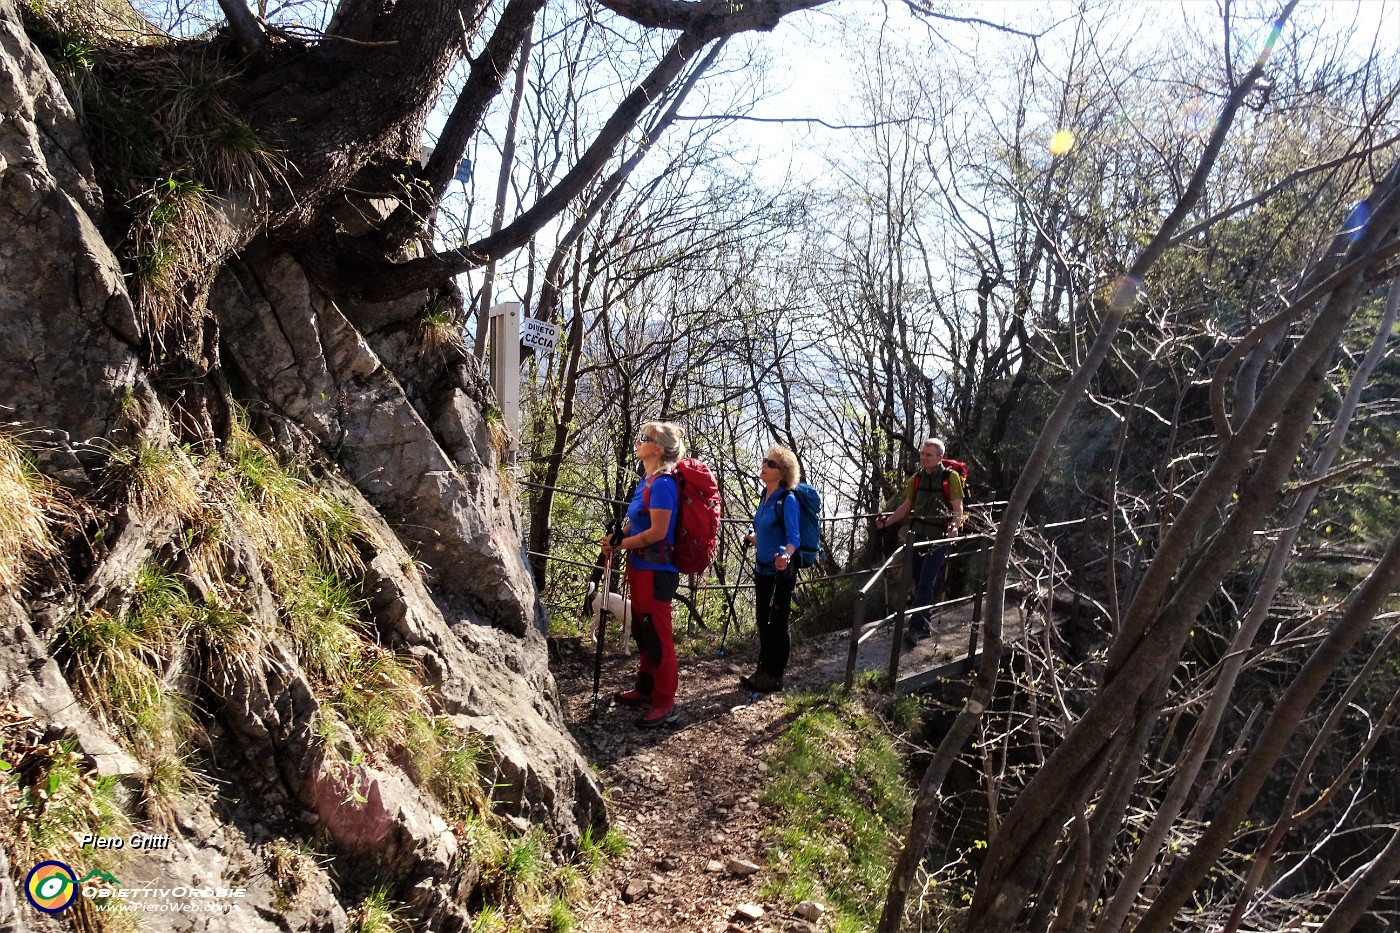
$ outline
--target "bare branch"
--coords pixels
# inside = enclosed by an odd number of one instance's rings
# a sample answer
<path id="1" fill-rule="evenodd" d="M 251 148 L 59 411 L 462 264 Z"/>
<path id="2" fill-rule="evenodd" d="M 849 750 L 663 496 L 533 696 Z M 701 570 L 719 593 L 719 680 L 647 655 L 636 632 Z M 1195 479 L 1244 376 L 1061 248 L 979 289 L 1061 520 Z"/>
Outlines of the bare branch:
<path id="1" fill-rule="evenodd" d="M 1340 619 L 1284 692 L 1227 795 L 1187 857 L 1175 869 L 1136 929 L 1145 933 L 1159 933 L 1169 928 L 1175 915 L 1233 835 L 1284 748 L 1327 678 L 1333 675 L 1338 664 L 1366 630 L 1400 580 L 1400 535 L 1392 539 L 1385 555 L 1364 582 L 1348 596 Z"/>
<path id="2" fill-rule="evenodd" d="M 472 63 L 468 78 L 446 123 L 423 174 L 433 191 L 435 200 L 440 198 L 450 182 L 471 138 L 477 132 L 486 109 L 503 87 L 504 77 L 533 28 L 536 15 L 545 0 L 511 0 L 482 52 Z"/>
<path id="3" fill-rule="evenodd" d="M 821 118 L 809 117 L 788 117 L 784 118 L 760 117 L 745 114 L 723 113 L 724 114 L 688 115 L 677 115 L 675 121 L 727 121 L 736 122 L 740 121 L 775 124 L 816 124 L 832 130 L 861 130 L 872 129 L 888 126 L 899 126 L 908 125 L 912 120 L 904 119 L 883 120 L 860 124 L 840 123 L 833 123 Z"/>
<path id="4" fill-rule="evenodd" d="M 707 0 L 598 0 L 601 6 L 644 27 L 683 30 L 703 29 L 714 34 L 732 34 L 744 31 L 767 31 L 773 29 L 781 18 L 791 13 L 820 6 L 830 0 L 742 0 L 719 2 Z"/>
<path id="5" fill-rule="evenodd" d="M 1046 31 L 1035 33 L 1022 30 L 1003 24 L 975 17 L 962 17 L 935 10 L 915 0 L 902 0 L 915 15 L 947 22 L 969 25 L 984 26 L 998 31 L 1025 38 L 1036 40 L 1044 37 Z"/>
<path id="6" fill-rule="evenodd" d="M 1326 162 L 1320 163 L 1291 173 L 1252 197 L 1231 205 L 1174 236 L 1170 245 L 1180 245 L 1222 221 L 1264 202 L 1274 195 L 1314 175 L 1332 170 L 1347 163 L 1368 157 L 1400 143 L 1400 136 L 1393 136 L 1384 141 Z"/>

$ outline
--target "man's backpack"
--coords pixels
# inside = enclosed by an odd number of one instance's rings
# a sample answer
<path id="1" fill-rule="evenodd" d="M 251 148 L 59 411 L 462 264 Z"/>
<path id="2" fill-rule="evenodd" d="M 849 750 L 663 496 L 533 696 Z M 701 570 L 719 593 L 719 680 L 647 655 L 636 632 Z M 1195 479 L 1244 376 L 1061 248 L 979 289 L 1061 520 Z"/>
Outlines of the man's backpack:
<path id="1" fill-rule="evenodd" d="M 680 460 L 670 472 L 678 486 L 679 509 L 672 560 L 680 573 L 695 574 L 704 572 L 713 560 L 718 544 L 721 510 L 717 484 L 708 466 L 695 457 Z M 649 481 L 643 489 L 643 505 L 649 509 Z"/>
<path id="2" fill-rule="evenodd" d="M 943 496 L 947 505 L 951 510 L 951 498 L 949 494 L 949 474 L 956 471 L 963 480 L 963 499 L 969 498 L 969 491 L 967 483 L 968 467 L 965 462 L 944 457 L 940 459 L 940 464 L 943 469 L 941 485 Z M 917 496 L 920 479 L 922 475 L 922 470 L 915 474 L 913 493 Z"/>
<path id="3" fill-rule="evenodd" d="M 964 500 L 970 497 L 968 482 L 968 463 L 948 458 L 942 458 L 940 462 L 945 469 L 942 479 L 942 488 L 945 500 L 951 508 L 951 498 L 949 494 L 949 474 L 956 471 L 962 479 L 963 495 Z"/>
<path id="4" fill-rule="evenodd" d="M 776 503 L 777 518 L 781 526 L 784 522 L 783 506 L 790 493 L 796 498 L 800 508 L 799 517 L 799 534 L 800 544 L 795 556 L 797 568 L 805 568 L 814 565 L 822 553 L 820 521 L 821 509 L 821 498 L 819 492 L 812 486 L 804 482 L 800 482 L 785 494 Z"/>

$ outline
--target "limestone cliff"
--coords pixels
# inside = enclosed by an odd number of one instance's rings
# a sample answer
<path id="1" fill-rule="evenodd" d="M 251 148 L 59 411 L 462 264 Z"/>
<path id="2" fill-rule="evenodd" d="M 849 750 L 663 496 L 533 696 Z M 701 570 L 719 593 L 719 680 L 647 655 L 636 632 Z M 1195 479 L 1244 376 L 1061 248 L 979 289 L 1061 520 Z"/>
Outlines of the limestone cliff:
<path id="1" fill-rule="evenodd" d="M 0 703 L 9 730 L 1 761 L 25 735 L 33 748 L 67 740 L 94 775 L 115 776 L 135 831 L 170 836 L 170 848 L 120 853 L 116 871 L 143 881 L 246 889 L 234 914 L 148 914 L 146 929 L 346 929 L 348 905 L 372 886 L 385 888 L 425 929 L 462 930 L 483 886 L 471 839 L 432 790 L 403 738 L 374 740 L 343 726 L 341 705 L 378 688 L 341 677 L 338 695 L 314 661 L 317 635 L 294 631 L 269 549 L 233 513 L 225 450 L 188 450 L 176 443 L 178 380 L 157 372 L 161 354 L 128 291 L 86 145 L 64 88 L 27 37 L 12 0 L 0 2 L 0 430 L 20 443 L 73 509 L 59 536 L 62 555 L 40 566 L 27 585 L 0 595 Z M 222 339 L 211 351 L 234 399 L 249 411 L 249 442 L 292 464 L 355 519 L 355 553 L 339 574 L 357 595 L 351 625 L 365 658 L 383 652 L 412 674 L 427 722 L 481 743 L 481 788 L 492 811 L 517 827 L 540 826 L 560 848 L 605 819 L 598 785 L 564 726 L 548 666 L 542 618 L 522 555 L 519 505 L 498 458 L 488 390 L 474 360 L 451 345 L 425 342 L 401 311 L 337 304 L 314 286 L 290 254 L 256 243 L 221 271 L 207 297 Z M 151 763 L 74 676 L 74 619 L 116 619 L 140 601 L 143 567 L 178 583 L 178 605 L 231 614 L 234 636 L 178 635 L 134 649 L 193 722 L 186 788 L 153 806 Z M 190 508 L 169 507 L 138 489 L 133 457 L 161 450 L 200 498 Z M 62 922 L 29 909 L 21 886 L 31 865 L 10 863 L 0 888 L 0 929 L 50 928 Z"/>

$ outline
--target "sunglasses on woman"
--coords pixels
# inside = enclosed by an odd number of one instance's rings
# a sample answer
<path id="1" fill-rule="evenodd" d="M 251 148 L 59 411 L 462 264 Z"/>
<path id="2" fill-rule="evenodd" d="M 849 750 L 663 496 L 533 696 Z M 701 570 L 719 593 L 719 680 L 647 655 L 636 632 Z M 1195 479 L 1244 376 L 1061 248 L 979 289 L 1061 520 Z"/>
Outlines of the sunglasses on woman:
<path id="1" fill-rule="evenodd" d="M 646 435 L 639 435 L 636 439 L 635 443 L 655 443 L 654 439 Z"/>
<path id="2" fill-rule="evenodd" d="M 773 469 L 780 469 L 779 463 L 771 459 L 765 458 L 762 462 L 763 466 Z"/>

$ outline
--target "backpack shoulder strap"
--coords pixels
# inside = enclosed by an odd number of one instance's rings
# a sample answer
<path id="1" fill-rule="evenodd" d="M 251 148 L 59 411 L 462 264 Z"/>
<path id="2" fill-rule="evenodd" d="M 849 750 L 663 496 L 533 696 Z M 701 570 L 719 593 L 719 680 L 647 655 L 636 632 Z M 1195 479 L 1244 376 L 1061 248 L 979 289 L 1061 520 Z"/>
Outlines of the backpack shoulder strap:
<path id="1" fill-rule="evenodd" d="M 671 476 L 676 485 L 679 493 L 680 483 L 678 478 L 674 471 L 668 470 L 664 470 L 648 477 L 643 482 L 643 507 L 650 510 L 650 493 L 652 482 L 656 479 L 662 476 Z"/>

